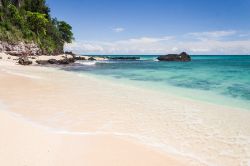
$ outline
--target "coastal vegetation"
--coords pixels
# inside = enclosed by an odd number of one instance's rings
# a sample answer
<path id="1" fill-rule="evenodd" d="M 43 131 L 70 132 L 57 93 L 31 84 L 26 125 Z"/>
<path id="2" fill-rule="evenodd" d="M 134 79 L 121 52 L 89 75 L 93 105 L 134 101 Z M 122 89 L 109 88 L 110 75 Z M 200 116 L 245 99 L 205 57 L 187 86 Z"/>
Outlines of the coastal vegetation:
<path id="1" fill-rule="evenodd" d="M 46 4 L 46 0 L 0 0 L 0 41 L 4 41 L 10 43 L 16 43 L 21 42 L 30 43 L 34 43 L 38 45 L 42 51 L 43 54 L 58 54 L 63 52 L 64 44 L 72 42 L 73 38 L 72 28 L 69 24 L 64 21 L 60 21 L 55 18 L 52 18 L 50 14 L 50 8 Z"/>

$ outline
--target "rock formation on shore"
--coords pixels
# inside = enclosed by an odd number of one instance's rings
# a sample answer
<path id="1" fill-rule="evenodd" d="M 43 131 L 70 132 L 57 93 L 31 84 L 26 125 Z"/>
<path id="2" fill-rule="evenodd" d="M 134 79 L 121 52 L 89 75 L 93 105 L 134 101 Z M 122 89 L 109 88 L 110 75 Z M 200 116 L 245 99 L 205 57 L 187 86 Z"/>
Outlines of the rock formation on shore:
<path id="1" fill-rule="evenodd" d="M 191 59 L 190 55 L 189 55 L 185 52 L 180 53 L 182 54 L 171 54 L 160 56 L 157 58 L 159 61 L 177 61 L 186 62 L 191 61 Z"/>
<path id="2" fill-rule="evenodd" d="M 26 57 L 20 57 L 18 61 L 19 64 L 22 65 L 31 65 L 32 64 L 32 60 L 31 62 L 28 57 L 24 56 Z"/>
<path id="3" fill-rule="evenodd" d="M 36 60 L 35 62 L 40 65 L 56 64 L 57 65 L 67 65 L 75 62 L 75 61 L 74 57 L 63 57 L 65 58 L 57 59 L 52 58 L 50 59 L 40 60 Z"/>

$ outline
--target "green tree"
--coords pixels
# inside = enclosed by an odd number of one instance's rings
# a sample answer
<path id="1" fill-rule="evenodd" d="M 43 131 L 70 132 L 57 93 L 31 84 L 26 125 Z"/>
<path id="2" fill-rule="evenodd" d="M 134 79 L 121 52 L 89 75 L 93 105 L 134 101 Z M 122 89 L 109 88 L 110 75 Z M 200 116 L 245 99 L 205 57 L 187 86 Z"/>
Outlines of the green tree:
<path id="1" fill-rule="evenodd" d="M 27 21 L 31 30 L 35 32 L 38 36 L 41 35 L 46 35 L 46 26 L 49 21 L 47 20 L 49 19 L 47 19 L 45 14 L 38 13 L 36 12 L 32 12 L 28 11 L 27 14 Z"/>
<path id="2" fill-rule="evenodd" d="M 1 0 L 2 3 L 1 3 L 3 7 L 3 8 L 7 8 L 7 6 L 12 2 L 9 0 Z"/>
<path id="3" fill-rule="evenodd" d="M 71 43 L 74 38 L 73 37 L 72 28 L 69 24 L 64 21 L 59 21 L 58 24 L 58 29 L 61 34 L 63 42 L 70 43 Z"/>
<path id="4" fill-rule="evenodd" d="M 46 1 L 44 0 L 23 0 L 23 4 L 22 7 L 27 11 L 36 12 L 44 14 L 46 14 L 46 18 L 49 18 L 50 17 L 49 12 L 50 14 L 50 10 L 49 8 L 46 4 Z"/>
<path id="5" fill-rule="evenodd" d="M 9 19 L 10 21 L 13 25 L 18 27 L 22 29 L 24 25 L 24 20 L 22 16 L 20 15 L 18 10 L 14 5 L 10 4 L 8 6 L 8 14 L 10 19 Z"/>

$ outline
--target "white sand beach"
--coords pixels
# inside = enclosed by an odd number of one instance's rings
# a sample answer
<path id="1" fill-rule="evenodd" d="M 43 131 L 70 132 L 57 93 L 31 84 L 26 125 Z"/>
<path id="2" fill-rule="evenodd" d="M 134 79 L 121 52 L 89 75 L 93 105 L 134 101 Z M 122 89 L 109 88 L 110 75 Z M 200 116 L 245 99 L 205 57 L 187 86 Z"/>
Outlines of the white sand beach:
<path id="1" fill-rule="evenodd" d="M 82 74 L 71 73 L 54 68 L 35 66 L 19 66 L 8 60 L 0 60 L 0 100 L 2 105 L 0 115 L 0 165 L 17 166 L 21 165 L 32 166 L 62 166 L 71 165 L 108 166 L 112 165 L 117 166 L 148 166 L 207 165 L 234 166 L 248 166 L 250 159 L 250 111 L 242 110 L 191 100 L 136 87 L 119 84 Z"/>
<path id="2" fill-rule="evenodd" d="M 81 136 L 65 134 L 57 134 L 32 125 L 19 118 L 14 116 L 9 113 L 0 111 L 0 115 L 1 125 L 0 129 L 1 133 L 0 144 L 0 156 L 1 154 L 0 163 L 2 165 L 15 166 L 22 165 L 45 166 L 43 165 L 52 166 L 66 166 L 73 165 L 78 166 L 82 165 L 91 166 L 99 166 L 104 165 L 115 166 L 119 165 L 123 166 L 132 165 L 160 165 L 179 166 L 185 165 L 172 156 L 166 156 L 161 153 L 139 144 L 127 141 L 110 135 L 90 136 Z"/>

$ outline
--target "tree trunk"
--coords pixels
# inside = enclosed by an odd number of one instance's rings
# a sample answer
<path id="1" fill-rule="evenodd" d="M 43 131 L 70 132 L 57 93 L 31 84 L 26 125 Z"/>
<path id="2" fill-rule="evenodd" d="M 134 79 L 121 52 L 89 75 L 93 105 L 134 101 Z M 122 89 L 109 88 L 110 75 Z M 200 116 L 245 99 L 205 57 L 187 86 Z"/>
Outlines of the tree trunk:
<path id="1" fill-rule="evenodd" d="M 12 0 L 12 2 L 15 6 L 19 8 L 21 5 L 21 1 L 23 0 Z"/>

